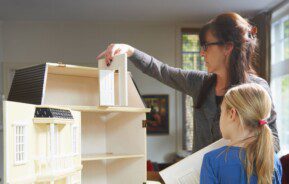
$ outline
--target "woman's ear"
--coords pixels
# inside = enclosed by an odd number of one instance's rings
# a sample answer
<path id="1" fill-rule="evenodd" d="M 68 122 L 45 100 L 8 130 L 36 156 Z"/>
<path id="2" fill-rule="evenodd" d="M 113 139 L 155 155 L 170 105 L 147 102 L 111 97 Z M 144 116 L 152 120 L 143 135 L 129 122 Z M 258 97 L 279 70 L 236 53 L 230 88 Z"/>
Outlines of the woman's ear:
<path id="1" fill-rule="evenodd" d="M 231 54 L 234 47 L 233 43 L 231 42 L 229 42 L 225 44 L 225 56 L 229 56 Z"/>

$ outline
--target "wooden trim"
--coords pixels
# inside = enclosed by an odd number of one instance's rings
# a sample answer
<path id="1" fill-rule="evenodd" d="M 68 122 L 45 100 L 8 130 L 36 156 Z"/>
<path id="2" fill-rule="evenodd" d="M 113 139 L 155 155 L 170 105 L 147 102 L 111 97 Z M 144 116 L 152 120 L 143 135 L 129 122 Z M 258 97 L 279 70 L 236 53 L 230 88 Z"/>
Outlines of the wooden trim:
<path id="1" fill-rule="evenodd" d="M 86 161 L 103 160 L 116 159 L 120 159 L 137 158 L 142 158 L 145 156 L 142 154 L 119 154 L 108 153 L 104 154 L 84 154 L 81 156 L 82 160 L 82 161 Z"/>
<path id="2" fill-rule="evenodd" d="M 87 67 L 72 65 L 61 65 L 54 63 L 47 63 L 48 69 L 48 74 L 68 75 L 74 76 L 91 77 L 98 78 L 98 73 L 99 69 L 97 68 Z"/>
<path id="3" fill-rule="evenodd" d="M 71 119 L 52 118 L 33 118 L 33 122 L 39 124 L 47 124 L 51 123 L 56 124 L 63 124 L 72 123 L 75 121 Z"/>
<path id="4" fill-rule="evenodd" d="M 272 12 L 279 10 L 277 9 L 279 9 L 287 5 L 288 5 L 288 1 L 284 0 L 285 1 L 280 1 L 282 2 L 278 3 L 270 9 L 268 10 Z"/>
<path id="5" fill-rule="evenodd" d="M 200 32 L 200 28 L 181 28 L 181 34 L 198 34 Z"/>
<path id="6" fill-rule="evenodd" d="M 149 108 L 145 108 L 127 107 L 106 107 L 88 106 L 60 106 L 63 107 L 70 108 L 70 109 L 83 112 L 108 112 L 106 113 L 115 112 L 132 112 L 139 113 L 150 112 L 151 109 Z"/>
<path id="7" fill-rule="evenodd" d="M 283 61 L 278 63 L 271 66 L 271 80 L 275 78 L 283 76 L 289 74 L 289 59 L 285 60 L 287 61 Z"/>

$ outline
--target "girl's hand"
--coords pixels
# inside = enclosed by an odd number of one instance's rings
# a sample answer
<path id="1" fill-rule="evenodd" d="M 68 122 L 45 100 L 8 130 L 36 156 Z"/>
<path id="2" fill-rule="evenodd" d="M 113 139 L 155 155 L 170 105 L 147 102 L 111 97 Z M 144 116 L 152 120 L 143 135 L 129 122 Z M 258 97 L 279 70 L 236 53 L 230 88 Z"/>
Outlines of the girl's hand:
<path id="1" fill-rule="evenodd" d="M 105 57 L 105 61 L 107 65 L 108 66 L 109 66 L 114 56 L 117 55 L 126 53 L 128 58 L 129 57 L 132 56 L 134 52 L 134 48 L 129 45 L 125 44 L 110 44 L 107 48 L 106 50 L 105 50 L 100 54 L 96 57 L 97 60 L 103 57 Z"/>

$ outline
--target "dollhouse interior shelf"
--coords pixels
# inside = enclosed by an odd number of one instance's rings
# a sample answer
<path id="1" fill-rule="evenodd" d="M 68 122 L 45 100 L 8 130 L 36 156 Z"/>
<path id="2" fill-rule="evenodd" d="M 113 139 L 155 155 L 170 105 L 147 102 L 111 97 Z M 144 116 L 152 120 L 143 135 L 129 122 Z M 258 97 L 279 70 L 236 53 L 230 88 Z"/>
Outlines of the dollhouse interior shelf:
<path id="1" fill-rule="evenodd" d="M 106 154 L 83 154 L 82 157 L 82 161 L 90 161 L 101 160 L 118 159 L 136 158 L 141 158 L 145 156 L 142 154 L 118 154 L 108 153 Z"/>
<path id="2" fill-rule="evenodd" d="M 33 122 L 35 123 L 44 124 L 51 123 L 58 124 L 62 124 L 73 123 L 73 119 L 56 118 L 33 118 Z"/>
<path id="3" fill-rule="evenodd" d="M 62 106 L 64 107 L 72 109 L 70 110 L 75 110 L 83 112 L 97 112 L 102 113 L 119 112 L 133 112 L 138 113 L 150 112 L 150 108 L 143 108 L 125 107 L 106 107 L 88 106 Z"/>

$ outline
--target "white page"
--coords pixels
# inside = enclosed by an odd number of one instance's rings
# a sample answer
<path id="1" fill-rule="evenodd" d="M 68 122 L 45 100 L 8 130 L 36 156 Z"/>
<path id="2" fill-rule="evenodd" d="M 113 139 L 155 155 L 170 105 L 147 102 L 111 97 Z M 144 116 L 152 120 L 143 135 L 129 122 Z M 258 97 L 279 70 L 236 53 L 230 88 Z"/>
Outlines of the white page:
<path id="1" fill-rule="evenodd" d="M 219 148 L 226 145 L 228 141 L 224 139 L 220 139 L 220 140 L 215 142 L 208 146 L 189 156 L 180 161 L 173 165 L 161 171 L 160 174 L 166 184 L 196 184 L 200 183 L 200 174 L 203 157 L 205 154 L 211 151 Z"/>
<path id="2" fill-rule="evenodd" d="M 121 54 L 114 57 L 112 62 L 111 62 L 110 66 L 107 66 L 104 59 L 99 60 L 98 63 L 98 68 L 102 70 L 118 70 L 119 74 L 119 95 L 119 106 L 128 106 L 128 87 L 127 68 L 127 55 L 125 54 Z"/>
<path id="3" fill-rule="evenodd" d="M 99 70 L 99 74 L 100 96 L 100 106 L 113 106 L 115 105 L 114 92 L 114 70 Z"/>

